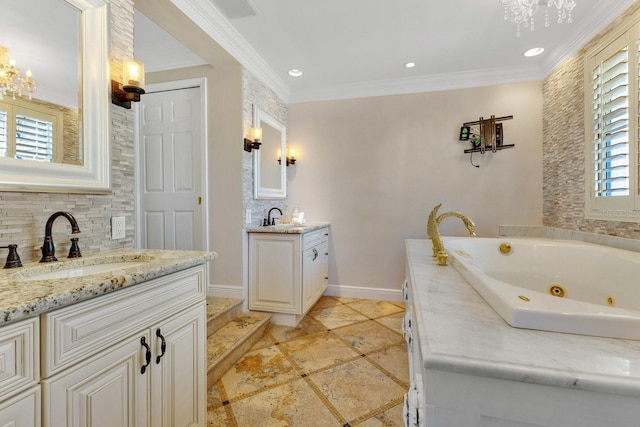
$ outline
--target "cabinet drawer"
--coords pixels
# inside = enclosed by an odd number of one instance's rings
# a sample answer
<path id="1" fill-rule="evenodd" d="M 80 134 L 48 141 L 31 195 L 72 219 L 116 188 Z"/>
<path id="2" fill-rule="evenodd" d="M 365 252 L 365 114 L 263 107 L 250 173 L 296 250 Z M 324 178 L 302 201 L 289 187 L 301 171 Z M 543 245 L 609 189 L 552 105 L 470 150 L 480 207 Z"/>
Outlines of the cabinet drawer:
<path id="1" fill-rule="evenodd" d="M 318 230 L 317 230 L 303 234 L 303 251 L 317 245 L 324 241 L 328 240 L 328 236 L 329 228 L 323 228 Z"/>
<path id="2" fill-rule="evenodd" d="M 39 380 L 39 327 L 38 318 L 34 317 L 23 321 L 0 328 L 0 396 L 5 396 L 20 389 L 36 384 Z"/>
<path id="3" fill-rule="evenodd" d="M 20 394 L 0 403 L 0 425 L 5 426 L 32 427 L 39 427 L 41 424 L 41 395 L 40 386 L 38 385 Z"/>
<path id="4" fill-rule="evenodd" d="M 41 315 L 43 352 L 42 369 L 42 377 L 46 378 L 77 362 L 90 356 L 105 348 L 118 342 L 150 324 L 170 316 L 178 311 L 204 299 L 206 294 L 206 265 L 202 265 L 162 277 L 62 309 Z"/>

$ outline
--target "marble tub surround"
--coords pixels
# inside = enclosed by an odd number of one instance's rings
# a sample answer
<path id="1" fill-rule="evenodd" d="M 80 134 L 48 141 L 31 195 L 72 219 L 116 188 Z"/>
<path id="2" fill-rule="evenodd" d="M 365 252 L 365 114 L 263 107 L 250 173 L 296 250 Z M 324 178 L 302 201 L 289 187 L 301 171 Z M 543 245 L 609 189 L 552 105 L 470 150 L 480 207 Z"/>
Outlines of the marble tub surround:
<path id="1" fill-rule="evenodd" d="M 402 415 L 403 396 L 408 386 L 408 374 L 406 346 L 401 334 L 401 326 L 404 309 L 402 303 L 331 297 L 325 296 L 320 299 L 296 327 L 272 325 L 263 338 L 209 390 L 208 426 L 278 426 L 285 425 L 317 427 L 344 426 L 403 426 Z"/>
<path id="2" fill-rule="evenodd" d="M 73 259 L 61 258 L 58 262 L 44 263 L 33 262 L 25 263 L 22 268 L 0 270 L 0 324 L 33 316 L 140 283 L 213 260 L 218 257 L 215 252 L 118 249 Z M 116 270 L 69 278 L 41 280 L 30 280 L 33 275 L 66 269 L 107 263 L 126 263 Z M 133 266 L 125 266 L 130 262 Z"/>
<path id="3" fill-rule="evenodd" d="M 498 235 L 502 237 L 536 237 L 552 239 L 574 240 L 606 246 L 633 251 L 640 252 L 640 240 L 614 236 L 563 229 L 544 226 L 534 226 L 500 225 Z"/>
<path id="4" fill-rule="evenodd" d="M 328 222 L 315 222 L 311 223 L 307 223 L 304 225 L 300 226 L 284 224 L 280 225 L 277 224 L 272 226 L 254 226 L 246 228 L 246 232 L 253 233 L 273 233 L 296 234 L 302 234 L 324 228 L 330 225 Z"/>
<path id="5" fill-rule="evenodd" d="M 461 378 L 473 379 L 471 384 L 498 385 L 498 390 L 511 390 L 486 399 L 487 407 L 495 404 L 499 411 L 511 411 L 509 415 L 517 414 L 546 413 L 554 422 L 538 422 L 531 425 L 605 425 L 602 420 L 608 420 L 607 424 L 619 426 L 636 426 L 640 411 L 640 341 L 596 337 L 512 328 L 500 317 L 464 279 L 453 266 L 442 267 L 434 264 L 430 240 L 405 240 L 414 330 L 413 334 L 418 337 L 422 368 L 425 372 L 425 388 L 438 387 L 432 378 L 450 378 L 453 383 Z M 592 419 L 582 424 L 568 423 L 563 424 L 557 420 L 580 411 Z M 518 401 L 517 396 L 527 390 L 535 390 L 536 399 Z M 473 396 L 479 402 L 488 392 Z M 438 395 L 430 394 L 431 399 L 439 399 Z M 437 411 L 426 409 L 432 416 Z M 481 425 L 470 422 L 464 425 Z M 543 399 L 555 399 L 547 403 Z"/>

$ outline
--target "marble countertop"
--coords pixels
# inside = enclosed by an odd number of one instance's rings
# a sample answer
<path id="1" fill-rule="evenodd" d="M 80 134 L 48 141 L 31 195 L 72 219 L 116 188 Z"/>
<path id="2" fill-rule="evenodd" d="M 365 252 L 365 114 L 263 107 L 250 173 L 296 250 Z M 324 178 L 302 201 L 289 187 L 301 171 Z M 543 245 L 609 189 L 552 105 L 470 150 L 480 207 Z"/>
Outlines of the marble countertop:
<path id="1" fill-rule="evenodd" d="M 308 223 L 303 226 L 289 226 L 285 225 L 265 226 L 248 227 L 246 230 L 249 233 L 272 233 L 295 234 L 302 234 L 323 228 L 330 226 L 330 224 L 326 222 L 316 222 L 312 223 Z"/>
<path id="2" fill-rule="evenodd" d="M 117 249 L 98 253 L 73 259 L 59 258 L 58 262 L 47 263 L 29 262 L 20 268 L 0 269 L 0 324 L 18 320 L 33 316 L 140 283 L 197 265 L 203 264 L 218 257 L 216 252 L 153 250 Z M 106 272 L 71 278 L 40 280 L 28 280 L 37 274 L 72 268 L 116 262 L 131 262 L 133 266 L 126 266 L 110 272 Z"/>
<path id="3" fill-rule="evenodd" d="M 465 280 L 453 266 L 438 266 L 432 261 L 431 240 L 409 240 L 405 241 L 411 287 L 410 292 L 413 298 L 414 334 L 418 334 L 425 368 L 451 372 L 559 387 L 640 397 L 640 341 L 587 336 L 513 328 L 506 323 Z"/>

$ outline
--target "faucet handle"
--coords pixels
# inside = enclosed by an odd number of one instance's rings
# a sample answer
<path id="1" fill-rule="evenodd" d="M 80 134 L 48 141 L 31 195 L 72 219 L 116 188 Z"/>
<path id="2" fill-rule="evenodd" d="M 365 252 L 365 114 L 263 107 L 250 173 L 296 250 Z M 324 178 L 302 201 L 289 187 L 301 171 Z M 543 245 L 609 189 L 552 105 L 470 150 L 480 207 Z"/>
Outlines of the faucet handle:
<path id="1" fill-rule="evenodd" d="M 7 257 L 6 262 L 3 268 L 12 268 L 23 267 L 19 256 L 17 250 L 18 245 L 14 244 L 11 244 L 7 246 L 1 246 L 0 248 L 4 248 L 9 249 L 9 253 Z"/>
<path id="2" fill-rule="evenodd" d="M 78 238 L 71 238 L 71 246 L 69 251 L 68 258 L 77 258 L 82 257 L 78 244 Z"/>

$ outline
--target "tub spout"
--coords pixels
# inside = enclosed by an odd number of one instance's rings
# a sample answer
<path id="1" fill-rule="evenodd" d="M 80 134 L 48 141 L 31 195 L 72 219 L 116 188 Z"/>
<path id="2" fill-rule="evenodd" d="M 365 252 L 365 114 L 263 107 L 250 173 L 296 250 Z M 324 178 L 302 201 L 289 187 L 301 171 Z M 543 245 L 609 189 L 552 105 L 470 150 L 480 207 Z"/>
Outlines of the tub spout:
<path id="1" fill-rule="evenodd" d="M 469 217 L 459 212 L 451 211 L 438 215 L 438 211 L 442 204 L 438 204 L 433 209 L 428 217 L 427 228 L 428 237 L 432 240 L 433 252 L 433 256 L 436 260 L 437 264 L 445 266 L 447 265 L 447 254 L 439 232 L 439 226 L 443 219 L 451 216 L 456 217 L 462 220 L 470 235 L 475 237 L 475 224 Z"/>

